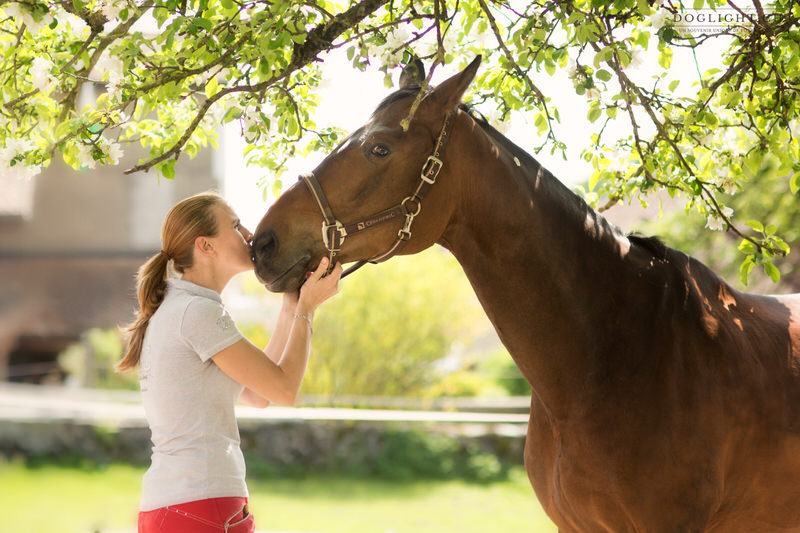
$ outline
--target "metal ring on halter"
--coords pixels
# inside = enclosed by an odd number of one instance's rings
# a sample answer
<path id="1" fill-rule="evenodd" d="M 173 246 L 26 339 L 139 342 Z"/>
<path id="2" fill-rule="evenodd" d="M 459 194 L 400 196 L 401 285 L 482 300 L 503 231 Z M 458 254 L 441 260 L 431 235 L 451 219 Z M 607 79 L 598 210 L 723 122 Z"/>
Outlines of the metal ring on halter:
<path id="1" fill-rule="evenodd" d="M 417 216 L 421 210 L 421 200 L 414 200 L 412 196 L 407 196 L 401 201 L 401 205 L 407 210 L 407 216 L 410 215 L 413 217 Z M 416 204 L 417 207 L 413 214 L 405 205 L 408 200 Z"/>

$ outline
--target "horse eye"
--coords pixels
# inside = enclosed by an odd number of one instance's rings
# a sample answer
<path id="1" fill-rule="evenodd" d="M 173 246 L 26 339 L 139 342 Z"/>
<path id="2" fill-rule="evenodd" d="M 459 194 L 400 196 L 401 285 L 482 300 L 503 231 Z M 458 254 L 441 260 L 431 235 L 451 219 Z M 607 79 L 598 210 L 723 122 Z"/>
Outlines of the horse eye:
<path id="1" fill-rule="evenodd" d="M 388 156 L 390 152 L 389 148 L 384 145 L 380 144 L 375 144 L 371 150 L 372 154 L 379 157 L 384 157 Z"/>

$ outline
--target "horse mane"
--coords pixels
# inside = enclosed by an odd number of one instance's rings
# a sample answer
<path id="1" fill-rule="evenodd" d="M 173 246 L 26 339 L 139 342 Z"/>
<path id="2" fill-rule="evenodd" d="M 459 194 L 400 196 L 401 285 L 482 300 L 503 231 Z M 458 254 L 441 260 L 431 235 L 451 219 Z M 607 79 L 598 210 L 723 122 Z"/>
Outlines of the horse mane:
<path id="1" fill-rule="evenodd" d="M 526 163 L 541 168 L 541 164 L 525 150 L 517 145 L 507 137 L 491 125 L 485 117 L 472 106 L 466 103 L 460 103 L 458 108 L 472 118 L 487 135 L 500 146 L 504 148 L 513 156 Z M 655 258 L 663 262 L 669 262 L 670 249 L 658 236 L 645 236 L 635 233 L 627 233 L 617 230 L 630 240 L 631 244 L 647 251 Z M 374 114 L 400 100 L 417 95 L 422 88 L 418 86 L 412 86 L 395 91 L 383 99 L 373 113 Z M 578 204 L 579 210 L 594 211 L 579 195 L 572 193 Z M 610 225 L 616 227 L 595 211 L 596 215 Z"/>
<path id="2" fill-rule="evenodd" d="M 652 253 L 655 258 L 667 261 L 670 248 L 664 243 L 660 237 L 654 236 L 646 236 L 640 235 L 634 232 L 627 235 L 628 239 L 634 244 Z"/>
<path id="3" fill-rule="evenodd" d="M 635 232 L 627 233 L 617 228 L 588 205 L 583 198 L 573 193 L 574 197 L 578 200 L 580 208 L 594 212 L 596 216 L 612 226 L 630 240 L 631 244 L 647 251 L 656 259 L 662 262 L 670 262 L 670 252 L 671 248 L 666 245 L 660 237 L 641 235 Z M 522 160 L 541 166 L 532 156 L 491 125 L 481 113 L 463 102 L 458 108 L 467 113 L 495 142 L 507 150 L 514 156 Z"/>

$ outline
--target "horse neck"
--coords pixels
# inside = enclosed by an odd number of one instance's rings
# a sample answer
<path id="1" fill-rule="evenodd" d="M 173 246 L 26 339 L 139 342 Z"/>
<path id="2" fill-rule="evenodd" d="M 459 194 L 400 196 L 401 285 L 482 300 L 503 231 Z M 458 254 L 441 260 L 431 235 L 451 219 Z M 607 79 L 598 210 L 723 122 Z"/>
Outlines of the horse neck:
<path id="1" fill-rule="evenodd" d="M 451 250 L 460 263 L 501 339 L 535 392 L 552 411 L 568 411 L 575 399 L 585 394 L 589 375 L 605 372 L 597 359 L 598 341 L 617 328 L 619 298 L 627 292 L 623 257 L 630 247 L 630 241 L 559 182 L 532 158 L 520 150 L 517 154 L 503 147 L 478 127 L 454 129 L 451 149 L 462 155 L 449 171 L 452 176 L 458 176 L 457 205 L 440 243 Z"/>

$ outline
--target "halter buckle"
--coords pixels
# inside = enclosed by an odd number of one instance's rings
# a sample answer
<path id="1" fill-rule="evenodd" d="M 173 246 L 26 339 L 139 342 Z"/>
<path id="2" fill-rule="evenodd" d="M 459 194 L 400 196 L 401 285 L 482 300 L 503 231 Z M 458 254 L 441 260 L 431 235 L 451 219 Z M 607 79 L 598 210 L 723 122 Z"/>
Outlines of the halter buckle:
<path id="1" fill-rule="evenodd" d="M 327 224 L 323 220 L 322 227 L 322 236 L 324 244 L 327 250 L 331 252 L 338 252 L 347 235 L 347 231 L 341 223 L 340 221 L 336 220 L 334 224 Z M 340 240 L 336 243 L 331 243 L 331 235 L 330 230 L 332 229 L 339 232 Z M 335 244 L 339 246 L 334 247 Z"/>
<path id="2" fill-rule="evenodd" d="M 437 177 L 439 173 L 443 166 L 443 162 L 438 158 L 432 155 L 427 158 L 427 159 L 422 169 L 421 175 L 421 179 L 426 182 L 430 184 L 434 184 Z M 431 177 L 426 176 L 430 171 Z"/>

